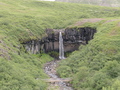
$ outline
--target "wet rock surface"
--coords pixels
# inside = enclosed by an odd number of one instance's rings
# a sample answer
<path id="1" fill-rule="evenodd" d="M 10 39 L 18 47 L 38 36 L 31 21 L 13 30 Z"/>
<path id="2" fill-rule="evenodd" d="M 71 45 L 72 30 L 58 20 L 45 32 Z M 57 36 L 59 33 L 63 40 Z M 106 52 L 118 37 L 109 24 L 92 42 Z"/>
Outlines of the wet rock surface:
<path id="1" fill-rule="evenodd" d="M 59 60 L 56 60 L 49 62 L 45 64 L 44 70 L 47 75 L 51 78 L 59 81 L 55 82 L 51 82 L 50 84 L 50 88 L 49 86 L 48 90 L 74 90 L 70 87 L 69 83 L 66 83 L 59 79 L 62 79 L 58 77 L 56 71 L 56 67 L 57 67 L 59 62 L 61 61 Z"/>

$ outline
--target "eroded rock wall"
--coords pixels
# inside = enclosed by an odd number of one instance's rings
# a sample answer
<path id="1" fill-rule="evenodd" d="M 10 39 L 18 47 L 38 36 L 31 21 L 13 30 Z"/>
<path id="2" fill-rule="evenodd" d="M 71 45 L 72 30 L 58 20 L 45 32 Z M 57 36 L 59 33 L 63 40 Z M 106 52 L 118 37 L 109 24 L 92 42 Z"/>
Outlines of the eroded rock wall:
<path id="1" fill-rule="evenodd" d="M 64 41 L 69 41 L 67 42 L 75 43 L 84 42 L 84 40 L 87 45 L 88 43 L 88 41 L 92 39 L 93 39 L 94 33 L 96 33 L 96 29 L 94 28 L 89 27 L 86 27 L 82 28 L 67 28 L 65 31 L 64 37 Z"/>
<path id="2" fill-rule="evenodd" d="M 64 43 L 64 51 L 67 52 L 71 52 L 78 49 L 81 44 L 88 44 L 88 41 L 92 39 L 93 39 L 94 33 L 96 33 L 96 29 L 94 28 L 88 27 L 85 27 L 81 28 L 74 28 L 58 29 L 60 30 L 54 29 L 46 29 L 46 32 L 47 36 L 41 39 L 37 40 L 31 40 L 27 42 L 25 42 L 23 43 L 25 47 L 27 53 L 28 52 L 32 53 L 34 54 L 43 52 L 47 53 L 51 51 L 57 51 L 58 53 L 59 49 L 59 32 L 62 32 Z"/>

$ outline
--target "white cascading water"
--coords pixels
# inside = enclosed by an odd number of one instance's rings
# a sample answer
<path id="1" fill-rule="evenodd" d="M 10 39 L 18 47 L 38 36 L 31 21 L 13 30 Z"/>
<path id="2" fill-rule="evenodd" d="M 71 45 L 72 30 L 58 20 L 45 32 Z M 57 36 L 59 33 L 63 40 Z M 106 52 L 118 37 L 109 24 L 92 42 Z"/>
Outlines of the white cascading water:
<path id="1" fill-rule="evenodd" d="M 63 33 L 59 32 L 59 59 L 65 59 L 64 54 L 64 50 L 63 41 L 62 34 Z"/>

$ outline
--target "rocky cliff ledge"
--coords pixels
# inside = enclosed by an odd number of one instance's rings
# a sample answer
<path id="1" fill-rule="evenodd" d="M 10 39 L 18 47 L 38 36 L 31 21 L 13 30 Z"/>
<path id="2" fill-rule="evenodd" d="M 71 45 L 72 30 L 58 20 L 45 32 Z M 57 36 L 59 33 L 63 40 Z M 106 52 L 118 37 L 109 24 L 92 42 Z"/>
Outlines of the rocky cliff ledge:
<path id="1" fill-rule="evenodd" d="M 82 28 L 74 28 L 58 29 L 60 30 L 54 29 L 46 29 L 46 32 L 47 36 L 39 40 L 34 40 L 28 41 L 23 43 L 27 52 L 30 52 L 34 54 L 43 52 L 47 53 L 51 51 L 57 51 L 58 53 L 59 49 L 59 32 L 62 32 L 62 34 L 64 42 L 64 48 L 65 52 L 71 52 L 78 49 L 78 47 L 82 44 L 88 44 L 89 40 L 93 39 L 94 34 L 96 33 L 96 29 L 94 28 L 88 27 L 84 27 Z"/>

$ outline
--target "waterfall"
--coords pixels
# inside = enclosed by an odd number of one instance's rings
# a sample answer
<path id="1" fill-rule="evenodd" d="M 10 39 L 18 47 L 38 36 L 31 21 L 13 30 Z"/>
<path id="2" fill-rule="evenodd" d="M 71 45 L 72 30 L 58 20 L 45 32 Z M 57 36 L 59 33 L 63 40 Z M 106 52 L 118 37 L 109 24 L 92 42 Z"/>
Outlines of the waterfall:
<path id="1" fill-rule="evenodd" d="M 63 41 L 62 34 L 63 33 L 59 32 L 59 59 L 64 59 L 65 58 L 64 55 L 64 50 Z"/>

